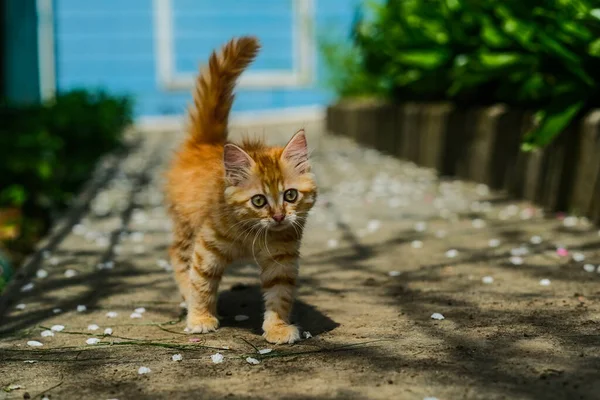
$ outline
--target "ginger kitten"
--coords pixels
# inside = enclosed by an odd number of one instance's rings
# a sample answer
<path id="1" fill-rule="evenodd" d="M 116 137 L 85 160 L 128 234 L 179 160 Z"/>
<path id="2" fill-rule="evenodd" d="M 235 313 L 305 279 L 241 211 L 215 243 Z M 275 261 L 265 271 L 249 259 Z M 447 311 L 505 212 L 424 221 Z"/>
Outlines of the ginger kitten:
<path id="1" fill-rule="evenodd" d="M 227 265 L 237 259 L 250 259 L 258 262 L 265 304 L 263 335 L 270 343 L 292 343 L 300 339 L 298 328 L 290 323 L 290 316 L 298 273 L 299 248 L 307 216 L 317 197 L 317 188 L 310 170 L 306 137 L 303 130 L 297 131 L 285 147 L 271 147 L 257 140 L 245 140 L 239 145 L 227 141 L 229 115 L 233 100 L 233 90 L 237 79 L 258 53 L 261 44 L 254 37 L 241 37 L 226 44 L 219 54 L 213 53 L 206 68 L 198 76 L 194 93 L 194 105 L 190 107 L 189 136 L 177 153 L 167 174 L 167 193 L 170 215 L 174 223 L 174 240 L 169 251 L 176 280 L 188 307 L 186 330 L 192 333 L 206 333 L 216 330 L 219 326 L 216 310 L 219 283 Z"/>

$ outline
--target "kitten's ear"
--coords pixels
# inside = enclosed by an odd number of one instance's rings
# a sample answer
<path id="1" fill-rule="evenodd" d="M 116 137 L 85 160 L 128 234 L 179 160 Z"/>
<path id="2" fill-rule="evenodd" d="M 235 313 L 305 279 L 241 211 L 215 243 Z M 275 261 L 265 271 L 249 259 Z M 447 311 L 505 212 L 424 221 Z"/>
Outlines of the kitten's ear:
<path id="1" fill-rule="evenodd" d="M 292 164 L 296 171 L 302 174 L 310 171 L 310 166 L 308 162 L 308 151 L 307 142 L 304 129 L 297 131 L 284 148 L 281 158 Z"/>
<path id="2" fill-rule="evenodd" d="M 238 185 L 244 182 L 249 177 L 251 168 L 254 164 L 254 160 L 241 148 L 233 144 L 225 144 L 224 149 L 224 155 L 223 157 L 226 175 L 227 180 L 233 185 Z"/>

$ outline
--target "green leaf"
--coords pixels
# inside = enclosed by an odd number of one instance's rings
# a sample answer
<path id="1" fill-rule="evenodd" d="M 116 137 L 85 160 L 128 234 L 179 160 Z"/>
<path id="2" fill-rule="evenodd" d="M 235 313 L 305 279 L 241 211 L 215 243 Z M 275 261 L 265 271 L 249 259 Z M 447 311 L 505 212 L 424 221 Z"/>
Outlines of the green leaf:
<path id="1" fill-rule="evenodd" d="M 595 40 L 589 45 L 588 52 L 589 54 L 595 57 L 600 57 L 600 38 Z"/>
<path id="2" fill-rule="evenodd" d="M 504 68 L 513 65 L 517 63 L 522 59 L 522 55 L 517 53 L 499 53 L 481 52 L 479 55 L 479 59 L 483 67 L 495 69 L 500 68 Z"/>
<path id="3" fill-rule="evenodd" d="M 540 121 L 538 126 L 526 134 L 522 148 L 523 151 L 529 151 L 539 147 L 547 146 L 557 135 L 563 131 L 584 106 L 585 101 L 580 101 L 570 104 L 565 107 L 563 102 L 556 103 L 552 105 L 547 109 L 540 112 Z"/>
<path id="4" fill-rule="evenodd" d="M 589 14 L 593 17 L 600 20 L 600 8 L 595 8 L 597 9 L 592 9 Z"/>
<path id="5" fill-rule="evenodd" d="M 499 28 L 495 26 L 489 17 L 485 16 L 482 21 L 483 23 L 483 27 L 481 32 L 481 36 L 484 42 L 488 45 L 494 47 L 501 47 L 507 45 L 509 41 Z"/>
<path id="6" fill-rule="evenodd" d="M 445 49 L 434 49 L 430 50 L 405 50 L 396 55 L 396 60 L 399 62 L 407 65 L 425 69 L 434 69 L 439 67 L 447 61 L 449 55 Z"/>

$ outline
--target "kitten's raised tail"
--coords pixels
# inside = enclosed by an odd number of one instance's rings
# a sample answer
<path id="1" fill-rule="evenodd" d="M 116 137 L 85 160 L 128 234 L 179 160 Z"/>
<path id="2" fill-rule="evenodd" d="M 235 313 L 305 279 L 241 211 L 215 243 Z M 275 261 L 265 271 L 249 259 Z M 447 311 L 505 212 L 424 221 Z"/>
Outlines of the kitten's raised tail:
<path id="1" fill-rule="evenodd" d="M 219 53 L 213 52 L 210 57 L 208 65 L 203 68 L 196 81 L 196 86 L 193 94 L 194 98 L 194 103 L 189 110 L 190 121 L 189 132 L 196 143 L 216 144 L 225 143 L 227 139 L 227 133 L 228 119 L 234 98 L 233 91 L 237 80 L 240 75 L 255 58 L 260 48 L 260 44 L 257 38 L 249 36 L 245 36 L 230 40 Z"/>

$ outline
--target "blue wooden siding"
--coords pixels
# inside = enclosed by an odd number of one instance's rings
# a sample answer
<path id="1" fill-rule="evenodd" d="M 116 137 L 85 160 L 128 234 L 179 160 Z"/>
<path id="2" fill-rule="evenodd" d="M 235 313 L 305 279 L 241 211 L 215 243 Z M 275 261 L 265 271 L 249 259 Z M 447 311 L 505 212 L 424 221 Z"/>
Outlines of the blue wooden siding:
<path id="1" fill-rule="evenodd" d="M 137 116 L 148 115 L 181 114 L 190 100 L 190 90 L 173 91 L 162 88 L 158 80 L 155 49 L 153 2 L 149 0 L 55 0 L 57 62 L 57 86 L 59 91 L 78 87 L 103 88 L 116 93 L 130 93 L 137 100 Z M 212 50 L 236 35 L 253 34 L 262 38 L 263 50 L 251 69 L 255 71 L 275 69 L 288 70 L 293 66 L 292 46 L 292 0 L 172 0 L 173 10 L 174 66 L 178 74 L 196 71 L 200 62 L 204 62 Z M 245 89 L 239 90 L 234 111 L 244 111 L 323 104 L 331 100 L 332 94 L 322 86 L 323 64 L 318 58 L 314 83 L 307 88 Z M 346 34 L 358 0 L 315 0 L 315 33 L 333 29 Z"/>

